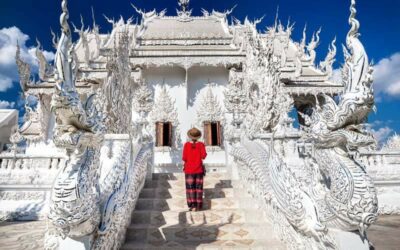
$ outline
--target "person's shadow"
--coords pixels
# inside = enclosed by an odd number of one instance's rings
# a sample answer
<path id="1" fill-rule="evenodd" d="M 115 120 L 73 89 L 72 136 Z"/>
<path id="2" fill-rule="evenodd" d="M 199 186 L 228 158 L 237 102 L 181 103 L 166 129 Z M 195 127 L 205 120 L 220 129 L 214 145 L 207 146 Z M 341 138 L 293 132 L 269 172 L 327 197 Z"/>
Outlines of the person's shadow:
<path id="1" fill-rule="evenodd" d="M 157 225 L 151 225 L 150 231 L 148 232 L 146 241 L 149 246 L 155 249 L 161 249 L 165 247 L 176 249 L 196 249 L 204 244 L 208 244 L 220 240 L 222 236 L 226 234 L 223 230 L 224 226 L 234 223 L 235 217 L 234 213 L 222 212 L 222 214 L 227 216 L 213 217 L 213 202 L 210 202 L 214 199 L 227 198 L 223 188 L 232 188 L 232 182 L 229 180 L 221 180 L 213 186 L 215 188 L 204 188 L 204 205 L 202 210 L 197 212 L 181 211 L 178 214 L 178 220 L 176 224 L 167 226 L 166 212 L 170 210 L 169 208 L 163 208 L 164 213 L 161 212 L 157 217 L 158 222 Z M 220 209 L 220 213 L 224 208 Z"/>

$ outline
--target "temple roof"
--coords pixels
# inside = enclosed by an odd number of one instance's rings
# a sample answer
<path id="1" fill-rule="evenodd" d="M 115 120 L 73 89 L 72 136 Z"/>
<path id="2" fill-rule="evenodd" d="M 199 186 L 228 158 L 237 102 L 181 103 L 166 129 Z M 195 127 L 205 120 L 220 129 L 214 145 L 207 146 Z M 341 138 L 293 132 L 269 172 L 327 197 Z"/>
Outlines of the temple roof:
<path id="1" fill-rule="evenodd" d="M 18 122 L 18 111 L 16 110 L 0 109 L 0 142 L 3 143 L 9 143 L 10 141 L 9 139 L 12 132 L 14 126 L 17 126 Z"/>
<path id="2" fill-rule="evenodd" d="M 226 25 L 219 19 L 212 16 L 207 17 L 190 17 L 190 19 L 185 19 L 183 20 L 178 17 L 157 17 L 149 21 L 141 37 L 143 39 L 194 39 L 198 38 L 203 39 L 211 38 L 212 39 L 231 39 L 232 37 Z"/>

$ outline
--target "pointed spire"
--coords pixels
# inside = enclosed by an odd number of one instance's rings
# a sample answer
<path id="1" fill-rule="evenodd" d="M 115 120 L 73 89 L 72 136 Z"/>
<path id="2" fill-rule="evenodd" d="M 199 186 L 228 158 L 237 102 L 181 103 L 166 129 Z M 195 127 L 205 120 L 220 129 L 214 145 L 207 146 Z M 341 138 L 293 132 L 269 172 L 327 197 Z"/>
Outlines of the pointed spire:
<path id="1" fill-rule="evenodd" d="M 276 32 L 277 29 L 279 16 L 279 4 L 277 7 L 276 13 L 274 27 Z"/>
<path id="2" fill-rule="evenodd" d="M 42 46 L 38 38 L 36 36 L 36 41 L 37 45 L 36 48 L 40 50 L 42 47 Z"/>
<path id="3" fill-rule="evenodd" d="M 43 81 L 45 81 L 47 76 L 48 76 L 50 70 L 50 66 L 47 61 L 44 55 L 42 50 L 42 46 L 37 37 L 36 39 L 37 45 L 36 47 L 35 54 L 39 64 L 39 78 Z"/>
<path id="4" fill-rule="evenodd" d="M 356 38 L 360 35 L 358 31 L 359 31 L 360 25 L 359 21 L 356 18 L 357 11 L 355 7 L 356 3 L 356 1 L 355 0 L 351 0 L 350 12 L 351 12 L 349 19 L 349 23 L 351 26 L 351 28 L 347 35 L 347 41 L 350 37 L 354 37 Z"/>
<path id="5" fill-rule="evenodd" d="M 61 6 L 62 6 L 62 10 L 63 12 L 60 17 L 60 23 L 62 31 L 66 36 L 70 36 L 71 33 L 69 23 L 68 25 L 69 14 L 67 6 L 67 0 L 63 0 Z"/>
<path id="6" fill-rule="evenodd" d="M 189 10 L 189 6 L 190 0 L 178 0 L 178 4 L 181 8 L 182 13 L 183 12 L 187 12 Z"/>
<path id="7" fill-rule="evenodd" d="M 320 66 L 321 70 L 325 71 L 325 72 L 329 78 L 331 78 L 333 73 L 333 63 L 335 62 L 336 52 L 337 54 L 336 41 L 336 36 L 329 46 L 329 50 L 327 56 L 326 54 L 325 60 L 320 63 Z"/>
<path id="8" fill-rule="evenodd" d="M 50 30 L 52 37 L 52 43 L 54 48 L 57 49 L 58 43 L 59 38 L 57 36 L 54 31 L 50 28 Z"/>
<path id="9" fill-rule="evenodd" d="M 75 89 L 75 68 L 72 66 L 75 62 L 74 56 L 72 50 L 72 41 L 71 30 L 68 22 L 69 16 L 67 5 L 67 0 L 63 0 L 61 6 L 62 8 L 62 12 L 60 16 L 60 22 L 62 34 L 57 44 L 57 51 L 55 57 L 55 63 L 56 69 L 55 78 L 57 83 L 59 88 L 72 93 L 77 96 Z"/>
<path id="10" fill-rule="evenodd" d="M 93 28 L 92 26 L 93 30 L 94 30 L 98 29 L 97 28 L 95 17 L 94 9 L 92 5 L 91 10 L 92 14 Z"/>
<path id="11" fill-rule="evenodd" d="M 20 80 L 20 84 L 21 88 L 24 92 L 27 90 L 27 87 L 30 82 L 31 72 L 30 65 L 22 60 L 21 55 L 21 50 L 19 44 L 17 40 L 16 53 L 15 58 L 18 70 Z"/>
<path id="12" fill-rule="evenodd" d="M 306 35 L 307 29 L 307 23 L 306 23 L 303 30 L 303 36 L 301 42 L 302 47 L 304 48 L 306 44 L 307 34 Z"/>

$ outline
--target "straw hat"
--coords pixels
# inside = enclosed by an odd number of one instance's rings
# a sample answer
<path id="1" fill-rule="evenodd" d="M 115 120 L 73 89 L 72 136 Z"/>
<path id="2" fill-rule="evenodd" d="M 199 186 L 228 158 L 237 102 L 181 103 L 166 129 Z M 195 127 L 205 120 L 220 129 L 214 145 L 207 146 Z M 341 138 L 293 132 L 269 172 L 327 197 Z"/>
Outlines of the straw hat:
<path id="1" fill-rule="evenodd" d="M 197 140 L 202 136 L 202 134 L 200 130 L 194 127 L 195 128 L 190 128 L 192 129 L 188 130 L 187 134 L 190 139 Z"/>

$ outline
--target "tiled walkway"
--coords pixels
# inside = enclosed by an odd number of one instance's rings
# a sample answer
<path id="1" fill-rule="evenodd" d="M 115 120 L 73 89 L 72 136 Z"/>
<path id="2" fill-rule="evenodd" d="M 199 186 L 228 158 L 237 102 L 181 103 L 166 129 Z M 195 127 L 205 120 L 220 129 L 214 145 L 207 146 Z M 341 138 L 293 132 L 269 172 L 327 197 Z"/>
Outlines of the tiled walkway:
<path id="1" fill-rule="evenodd" d="M 368 236 L 370 240 L 373 244 L 376 250 L 400 250 L 400 215 L 396 216 L 382 216 L 368 231 Z"/>
<path id="2" fill-rule="evenodd" d="M 35 222 L 13 222 L 15 223 L 8 222 L 4 222 L 0 223 L 0 250 L 18 250 L 39 249 L 43 249 L 43 243 L 45 228 L 45 223 L 42 221 L 37 221 Z"/>
<path id="3" fill-rule="evenodd" d="M 14 223 L 4 222 L 0 224 L 0 250 L 14 250 L 37 249 L 43 249 L 43 240 L 45 228 L 45 224 L 42 222 L 22 222 Z M 369 233 L 368 235 L 374 245 L 376 250 L 396 250 L 400 249 L 400 216 L 386 216 L 380 218 L 376 224 L 369 229 Z"/>

